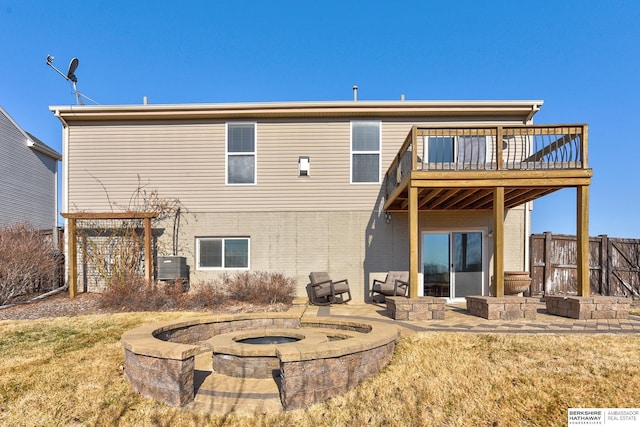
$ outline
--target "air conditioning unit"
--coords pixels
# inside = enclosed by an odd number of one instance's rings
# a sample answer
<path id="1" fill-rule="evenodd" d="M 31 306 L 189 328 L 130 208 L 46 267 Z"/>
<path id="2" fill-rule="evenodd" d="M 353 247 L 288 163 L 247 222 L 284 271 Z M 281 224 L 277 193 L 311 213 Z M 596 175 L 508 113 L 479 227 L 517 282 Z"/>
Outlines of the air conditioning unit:
<path id="1" fill-rule="evenodd" d="M 189 277 L 189 267 L 186 263 L 186 257 L 178 256 L 157 256 L 157 280 L 170 280 L 183 279 L 188 281 Z"/>

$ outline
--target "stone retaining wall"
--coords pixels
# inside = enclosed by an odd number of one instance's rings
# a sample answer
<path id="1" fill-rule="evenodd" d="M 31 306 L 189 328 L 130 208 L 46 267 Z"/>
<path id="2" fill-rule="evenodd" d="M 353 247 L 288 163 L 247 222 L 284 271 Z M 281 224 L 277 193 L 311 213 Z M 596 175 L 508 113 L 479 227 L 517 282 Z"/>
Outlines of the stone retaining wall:
<path id="1" fill-rule="evenodd" d="M 395 347 L 395 340 L 383 345 L 359 352 L 344 355 L 337 357 L 325 357 L 314 359 L 303 360 L 290 354 L 280 354 L 281 390 L 281 401 L 285 410 L 301 409 L 341 394 L 358 385 L 368 378 L 375 375 L 391 361 Z"/>
<path id="2" fill-rule="evenodd" d="M 182 406 L 194 399 L 194 378 L 195 358 L 191 356 L 181 360 L 175 359 L 154 357 L 137 354 L 125 348 L 125 373 L 135 391 L 145 397 L 149 397 L 172 406 Z"/>
<path id="3" fill-rule="evenodd" d="M 409 298 L 408 297 L 385 297 L 387 308 L 392 318 L 396 320 L 444 320 L 444 307 L 446 300 L 443 298 L 432 297 L 428 296 L 415 298 Z"/>
<path id="4" fill-rule="evenodd" d="M 466 296 L 467 309 L 470 314 L 490 320 L 507 320 L 530 319 L 536 319 L 537 311 L 539 308 L 543 308 L 539 298 L 520 297 L 512 296 L 508 297 L 474 296 Z"/>
<path id="5" fill-rule="evenodd" d="M 274 378 L 281 367 L 277 357 L 263 356 L 252 356 L 249 361 L 243 356 L 213 353 L 212 369 L 217 373 L 228 376 L 239 378 L 254 378 L 263 379 Z"/>
<path id="6" fill-rule="evenodd" d="M 155 337 L 161 340 L 179 343 L 201 343 L 215 336 L 237 331 L 271 328 L 300 328 L 300 318 L 284 318 L 280 317 L 260 318 L 242 318 L 236 319 L 224 317 L 214 318 L 212 323 L 207 323 L 192 325 L 188 325 L 175 329 L 171 329 L 158 333 Z"/>
<path id="7" fill-rule="evenodd" d="M 628 318 L 632 300 L 631 298 L 602 296 L 592 296 L 588 297 L 572 296 L 545 296 L 547 311 L 550 314 L 577 319 L 624 319 Z"/>

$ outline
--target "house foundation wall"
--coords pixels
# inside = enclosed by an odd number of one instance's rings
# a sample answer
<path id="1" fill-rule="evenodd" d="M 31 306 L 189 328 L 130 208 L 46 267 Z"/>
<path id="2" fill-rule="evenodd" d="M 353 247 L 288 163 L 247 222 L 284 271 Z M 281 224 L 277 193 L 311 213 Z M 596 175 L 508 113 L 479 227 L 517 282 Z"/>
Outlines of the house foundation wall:
<path id="1" fill-rule="evenodd" d="M 334 280 L 348 279 L 353 300 L 361 303 L 369 298 L 370 288 L 374 278 L 383 279 L 388 271 L 409 269 L 407 213 L 392 213 L 389 220 L 385 219 L 384 212 L 372 211 L 322 211 L 316 212 L 247 212 L 225 213 L 194 213 L 188 221 L 183 221 L 179 231 L 180 248 L 178 255 L 185 256 L 190 267 L 190 280 L 192 284 L 214 280 L 224 273 L 233 274 L 236 270 L 200 270 L 196 264 L 196 237 L 250 237 L 250 271 L 278 272 L 296 280 L 298 297 L 306 297 L 306 286 L 309 282 L 308 276 L 311 271 L 327 271 Z M 491 214 L 472 212 L 423 212 L 419 214 L 420 230 L 483 229 L 489 230 L 492 222 Z M 506 264 L 509 269 L 520 269 L 526 243 L 520 235 L 521 229 L 516 225 L 521 219 L 521 214 L 514 211 L 507 214 L 506 223 L 514 225 L 509 229 L 517 230 L 507 239 L 508 253 L 516 255 Z M 167 233 L 160 238 L 161 248 L 171 236 Z"/>

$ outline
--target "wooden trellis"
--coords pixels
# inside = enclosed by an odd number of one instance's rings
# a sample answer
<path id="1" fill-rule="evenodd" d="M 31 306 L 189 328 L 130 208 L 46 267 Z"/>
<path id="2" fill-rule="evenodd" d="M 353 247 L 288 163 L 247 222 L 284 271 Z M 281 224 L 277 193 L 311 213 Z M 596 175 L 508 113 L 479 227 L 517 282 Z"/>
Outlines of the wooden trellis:
<path id="1" fill-rule="evenodd" d="M 148 281 L 152 280 L 153 276 L 152 236 L 151 219 L 156 218 L 159 214 L 152 212 L 125 212 L 119 213 L 108 212 L 104 213 L 65 213 L 61 214 L 64 218 L 68 220 L 68 253 L 67 257 L 69 270 L 69 292 L 70 298 L 75 298 L 77 290 L 77 237 L 76 220 L 138 220 L 142 219 L 144 223 L 145 270 L 145 276 Z"/>

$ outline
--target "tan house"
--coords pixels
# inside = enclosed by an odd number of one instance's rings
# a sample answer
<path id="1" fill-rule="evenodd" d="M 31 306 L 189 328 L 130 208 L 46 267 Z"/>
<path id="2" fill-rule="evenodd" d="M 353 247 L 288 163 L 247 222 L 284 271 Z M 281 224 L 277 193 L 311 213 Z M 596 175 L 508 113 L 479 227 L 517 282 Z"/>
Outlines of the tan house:
<path id="1" fill-rule="evenodd" d="M 222 273 L 249 270 L 280 272 L 297 280 L 299 295 L 304 295 L 310 271 L 327 271 L 336 279 L 348 278 L 354 300 L 367 300 L 372 280 L 391 270 L 410 270 L 411 296 L 432 295 L 453 299 L 473 295 L 502 295 L 504 270 L 527 270 L 532 201 L 563 187 L 577 187 L 578 230 L 583 252 L 588 219 L 588 187 L 591 175 L 587 162 L 587 129 L 585 125 L 540 126 L 531 124 L 543 101 L 349 101 L 215 104 L 95 106 L 50 106 L 63 125 L 63 212 L 109 212 L 115 204 L 125 205 L 141 182 L 165 197 L 177 197 L 193 217 L 181 223 L 177 254 L 186 258 L 191 282 L 205 281 Z M 157 238 L 172 239 L 168 232 Z"/>

